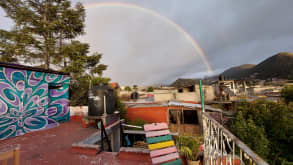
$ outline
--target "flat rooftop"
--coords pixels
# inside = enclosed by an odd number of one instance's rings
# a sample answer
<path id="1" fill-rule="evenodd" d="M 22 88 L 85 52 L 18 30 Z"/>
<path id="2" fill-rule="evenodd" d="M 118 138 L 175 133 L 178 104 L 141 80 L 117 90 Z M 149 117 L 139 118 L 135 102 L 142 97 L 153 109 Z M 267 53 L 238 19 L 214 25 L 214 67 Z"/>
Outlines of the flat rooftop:
<path id="1" fill-rule="evenodd" d="M 139 154 L 134 157 L 130 155 L 121 157 L 116 153 L 107 152 L 103 152 L 94 156 L 85 155 L 71 152 L 71 146 L 72 144 L 81 140 L 89 136 L 98 130 L 95 128 L 82 128 L 81 124 L 77 122 L 67 122 L 61 124 L 57 127 L 45 130 L 28 133 L 24 135 L 3 140 L 0 141 L 0 152 L 10 149 L 17 145 L 21 146 L 20 147 L 20 160 L 21 164 L 30 165 L 34 165 L 38 164 L 43 165 L 59 165 L 68 165 L 66 164 L 75 165 L 81 165 L 106 164 L 111 165 L 113 164 L 118 165 L 122 164 L 129 165 L 142 165 L 151 164 L 149 160 L 146 157 Z M 7 163 L 9 164 L 13 162 L 12 161 Z"/>

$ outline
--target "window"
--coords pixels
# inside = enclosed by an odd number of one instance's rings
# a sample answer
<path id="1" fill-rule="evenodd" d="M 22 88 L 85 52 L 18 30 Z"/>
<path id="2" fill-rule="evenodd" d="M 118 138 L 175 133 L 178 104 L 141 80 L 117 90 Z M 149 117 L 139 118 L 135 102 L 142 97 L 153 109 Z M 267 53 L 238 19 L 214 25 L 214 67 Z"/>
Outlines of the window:
<path id="1" fill-rule="evenodd" d="M 183 93 L 183 89 L 181 88 L 179 88 L 178 91 L 178 93 Z"/>
<path id="2" fill-rule="evenodd" d="M 195 110 L 184 110 L 183 112 L 184 120 L 184 124 L 199 124 L 198 119 L 197 111 Z"/>
<path id="3" fill-rule="evenodd" d="M 57 89 L 62 88 L 63 84 L 61 83 L 49 83 L 48 86 L 49 89 Z"/>
<path id="4" fill-rule="evenodd" d="M 189 92 L 194 92 L 195 91 L 195 87 L 194 86 L 190 86 L 189 88 Z"/>

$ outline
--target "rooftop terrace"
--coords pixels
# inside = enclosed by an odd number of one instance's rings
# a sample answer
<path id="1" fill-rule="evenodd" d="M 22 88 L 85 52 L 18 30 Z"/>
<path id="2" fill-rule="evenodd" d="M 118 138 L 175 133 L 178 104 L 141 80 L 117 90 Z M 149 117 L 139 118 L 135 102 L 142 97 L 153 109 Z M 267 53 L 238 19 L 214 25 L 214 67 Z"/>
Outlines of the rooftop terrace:
<path id="1" fill-rule="evenodd" d="M 150 164 L 150 160 L 148 155 L 146 156 L 138 154 L 134 155 L 128 154 L 123 154 L 123 156 L 113 152 L 103 152 L 94 156 L 73 153 L 71 150 L 71 146 L 72 144 L 85 138 L 97 131 L 95 127 L 89 128 L 82 128 L 81 123 L 67 122 L 61 124 L 57 127 L 41 131 L 34 132 L 26 134 L 22 136 L 15 137 L 0 141 L 0 152 L 10 149 L 17 145 L 20 145 L 20 164 L 31 165 L 35 165 L 39 164 L 43 165 L 62 164 L 78 165 L 107 164 L 111 164 L 117 165 L 121 164 L 134 165 L 143 165 Z M 12 161 L 7 163 L 9 164 L 13 162 Z"/>

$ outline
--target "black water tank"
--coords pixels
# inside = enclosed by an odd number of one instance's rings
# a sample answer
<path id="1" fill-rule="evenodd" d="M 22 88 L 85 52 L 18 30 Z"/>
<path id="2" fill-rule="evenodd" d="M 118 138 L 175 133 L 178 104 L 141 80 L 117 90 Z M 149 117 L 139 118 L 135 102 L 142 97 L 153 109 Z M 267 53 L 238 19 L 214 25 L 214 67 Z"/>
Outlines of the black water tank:
<path id="1" fill-rule="evenodd" d="M 112 114 L 115 110 L 115 102 L 114 89 L 107 85 L 98 85 L 96 86 L 95 86 L 90 89 L 89 89 L 88 108 L 88 115 L 91 116 L 100 116 L 104 114 L 104 98 L 106 98 L 106 113 L 108 114 Z"/>
<path id="2" fill-rule="evenodd" d="M 138 92 L 132 92 L 130 97 L 132 98 L 130 99 L 136 100 L 140 97 L 139 96 Z"/>

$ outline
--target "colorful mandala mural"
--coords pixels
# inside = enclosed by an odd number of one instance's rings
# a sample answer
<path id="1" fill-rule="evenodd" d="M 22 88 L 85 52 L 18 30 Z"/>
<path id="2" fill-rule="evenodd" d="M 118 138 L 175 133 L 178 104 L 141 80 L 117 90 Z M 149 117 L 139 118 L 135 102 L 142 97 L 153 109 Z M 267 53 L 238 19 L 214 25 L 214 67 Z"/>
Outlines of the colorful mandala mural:
<path id="1" fill-rule="evenodd" d="M 53 127 L 57 126 L 61 122 L 70 120 L 69 103 L 69 76 L 40 72 L 31 71 L 0 67 L 0 140 L 10 137 L 17 136 L 30 132 Z"/>

